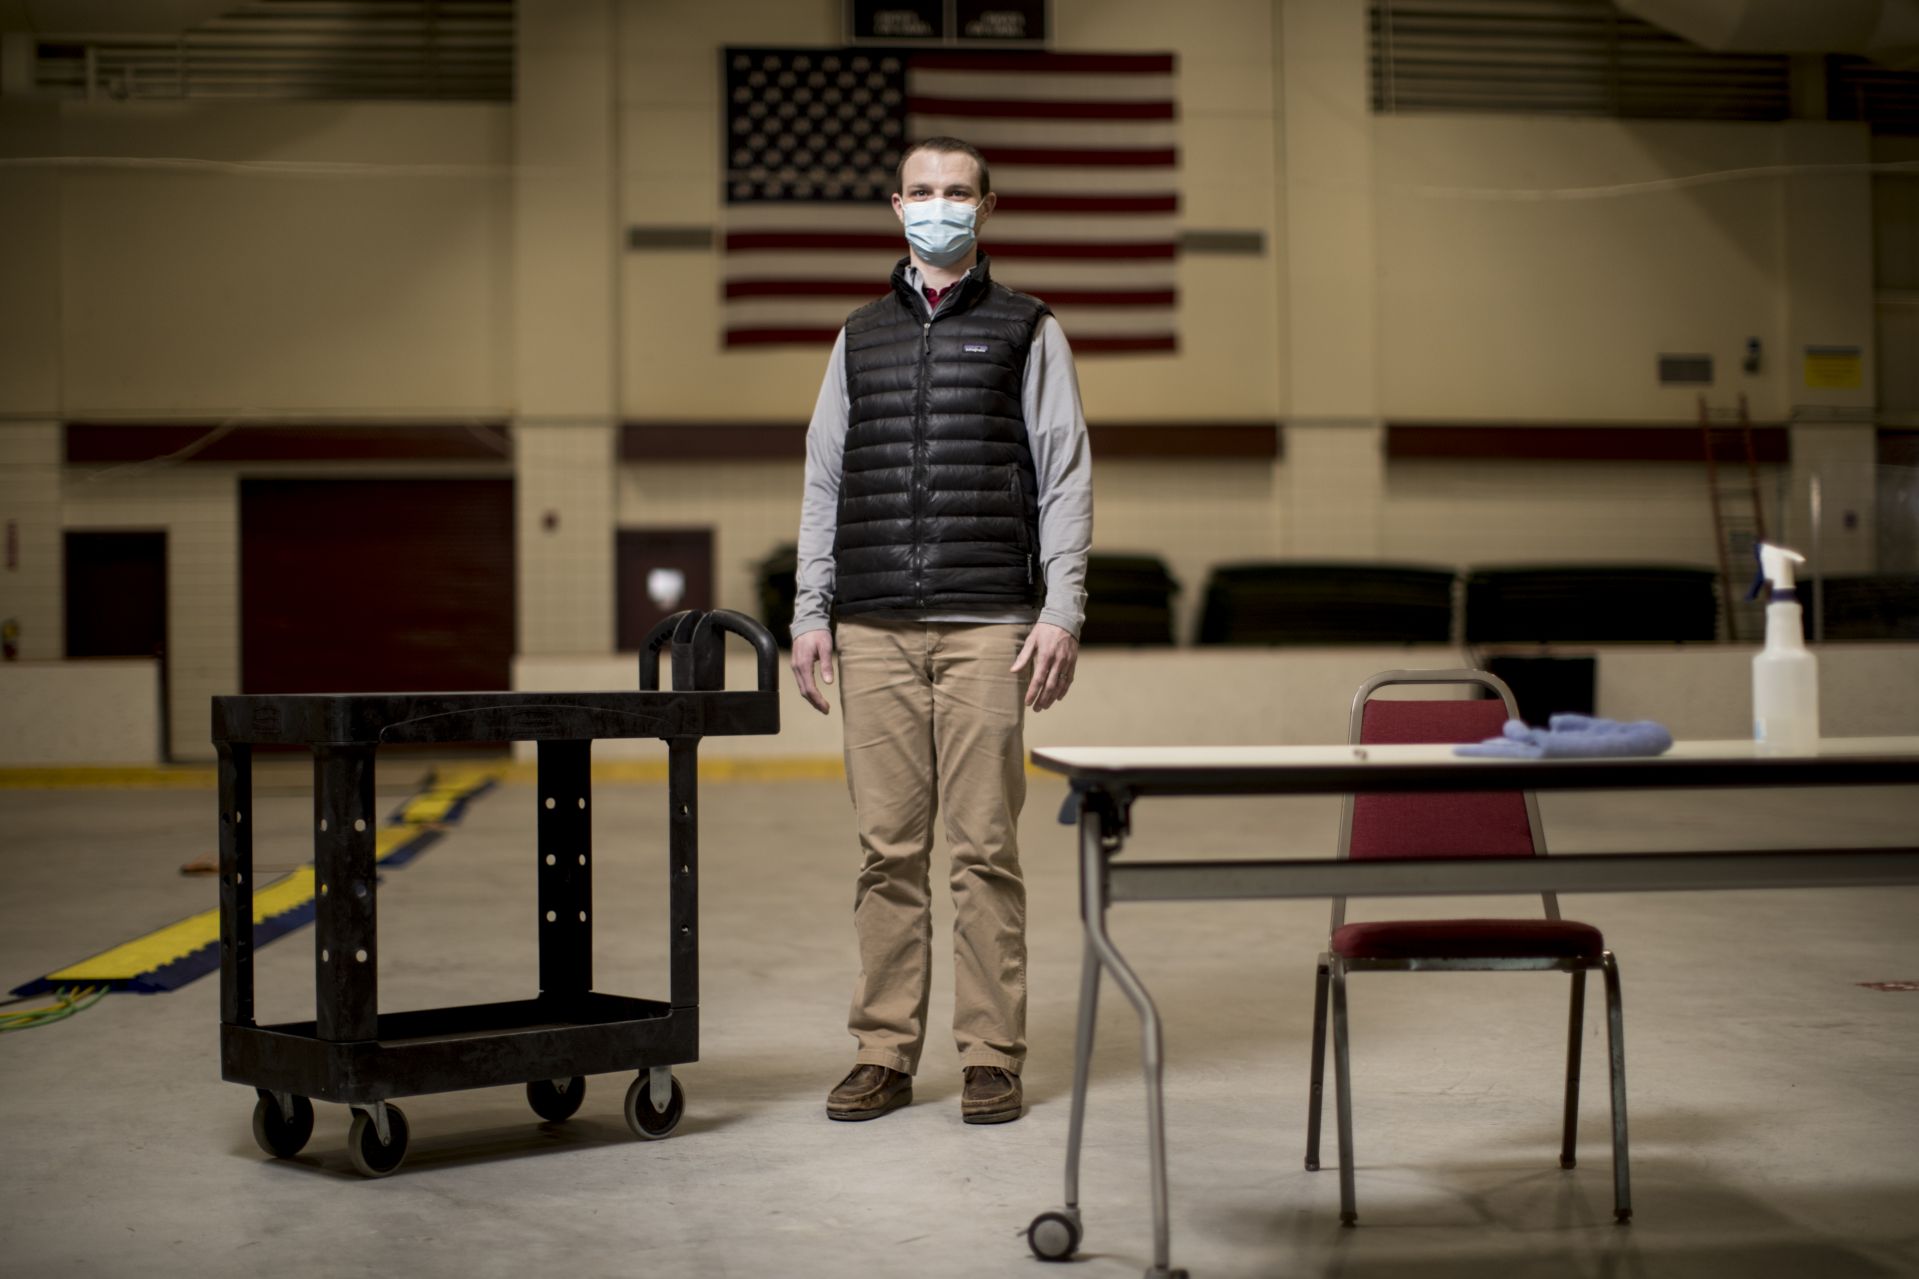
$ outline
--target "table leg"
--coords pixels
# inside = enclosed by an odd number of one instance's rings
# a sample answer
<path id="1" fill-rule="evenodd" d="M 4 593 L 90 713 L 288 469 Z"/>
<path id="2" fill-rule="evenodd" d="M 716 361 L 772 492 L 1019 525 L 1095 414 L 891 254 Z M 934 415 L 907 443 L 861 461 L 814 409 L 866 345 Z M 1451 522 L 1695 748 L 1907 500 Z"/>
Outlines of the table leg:
<path id="1" fill-rule="evenodd" d="M 1076 1216 L 1078 1211 L 1080 1165 L 1086 1103 L 1096 1026 L 1100 973 L 1100 962 L 1089 940 L 1084 949 L 1077 1026 L 1072 1097 L 1070 1113 L 1065 1178 L 1065 1206 L 1068 1213 Z"/>
<path id="2" fill-rule="evenodd" d="M 669 741 L 669 849 L 670 1003 L 673 1008 L 696 1008 L 699 1002 L 697 917 L 698 837 L 699 823 L 697 769 L 698 739 Z"/>
<path id="3" fill-rule="evenodd" d="M 252 804 L 251 799 L 251 748 L 249 744 L 220 742 L 216 747 L 218 757 L 221 969 L 221 1020 L 227 1024 L 252 1025 L 254 1021 Z"/>
<path id="4" fill-rule="evenodd" d="M 1103 846 L 1100 815 L 1091 805 L 1083 806 L 1080 823 L 1082 910 L 1089 948 L 1102 966 L 1109 971 L 1141 1019 L 1141 1058 L 1147 1093 L 1147 1122 L 1154 1225 L 1154 1264 L 1146 1273 L 1148 1279 L 1182 1279 L 1185 1272 L 1170 1268 L 1169 1199 L 1163 1103 L 1163 1040 L 1160 1017 L 1148 991 L 1116 948 L 1106 930 L 1106 860 L 1110 854 Z"/>
<path id="5" fill-rule="evenodd" d="M 360 1041 L 377 1039 L 377 982 L 375 770 L 373 745 L 314 745 L 314 795 L 316 906 L 316 1034 L 323 1041 Z"/>
<path id="6" fill-rule="evenodd" d="M 585 995 L 592 987 L 591 855 L 590 740 L 543 740 L 538 743 L 537 809 L 538 913 L 540 988 L 543 996 L 563 1001 Z"/>

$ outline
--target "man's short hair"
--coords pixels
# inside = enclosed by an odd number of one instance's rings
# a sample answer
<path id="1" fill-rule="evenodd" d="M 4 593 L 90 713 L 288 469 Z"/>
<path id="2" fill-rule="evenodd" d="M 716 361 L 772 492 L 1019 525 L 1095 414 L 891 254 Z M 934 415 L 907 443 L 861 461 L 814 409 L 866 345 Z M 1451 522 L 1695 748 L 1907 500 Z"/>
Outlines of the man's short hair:
<path id="1" fill-rule="evenodd" d="M 936 136 L 921 140 L 909 146 L 902 155 L 897 168 L 896 188 L 903 193 L 905 164 L 910 157 L 921 151 L 933 151 L 965 154 L 975 162 L 979 174 L 980 196 L 982 200 L 992 193 L 989 167 L 982 153 L 971 144 L 959 138 L 948 136 Z"/>

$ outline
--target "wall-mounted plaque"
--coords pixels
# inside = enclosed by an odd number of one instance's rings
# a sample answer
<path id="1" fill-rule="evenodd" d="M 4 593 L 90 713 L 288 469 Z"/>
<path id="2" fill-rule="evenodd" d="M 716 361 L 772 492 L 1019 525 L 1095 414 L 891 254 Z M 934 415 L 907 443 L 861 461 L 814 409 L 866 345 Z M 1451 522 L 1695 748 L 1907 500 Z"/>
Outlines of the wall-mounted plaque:
<path id="1" fill-rule="evenodd" d="M 846 0 L 848 42 L 948 42 L 953 29 L 948 11 L 950 0 Z"/>
<path id="2" fill-rule="evenodd" d="M 1044 46 L 1048 37 L 1050 0 L 845 0 L 847 42 L 856 43 Z"/>
<path id="3" fill-rule="evenodd" d="M 954 28 L 957 42 L 1044 44 L 1048 36 L 1048 0 L 954 0 Z"/>

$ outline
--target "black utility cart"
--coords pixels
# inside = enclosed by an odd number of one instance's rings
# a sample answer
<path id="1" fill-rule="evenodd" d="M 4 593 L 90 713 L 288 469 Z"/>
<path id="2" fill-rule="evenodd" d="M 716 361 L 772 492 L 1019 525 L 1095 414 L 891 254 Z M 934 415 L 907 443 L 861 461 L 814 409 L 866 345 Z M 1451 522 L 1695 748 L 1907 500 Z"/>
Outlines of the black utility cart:
<path id="1" fill-rule="evenodd" d="M 524 1083 L 533 1109 L 546 1120 L 564 1120 L 581 1105 L 585 1075 L 638 1069 L 624 1106 L 628 1123 L 641 1138 L 664 1138 L 678 1125 L 685 1099 L 671 1067 L 698 1059 L 697 752 L 702 736 L 778 733 L 777 649 L 767 629 L 743 614 L 721 611 L 679 613 L 656 626 L 641 649 L 638 692 L 222 696 L 212 699 L 213 738 L 219 758 L 222 1077 L 258 1090 L 252 1130 L 266 1152 L 289 1158 L 311 1137 L 314 1099 L 352 1106 L 350 1157 L 368 1177 L 390 1174 L 404 1158 L 409 1132 L 394 1097 Z M 382 744 L 507 741 L 538 741 L 537 928 L 540 936 L 538 997 L 491 1004 L 381 1014 L 377 998 L 375 753 Z M 591 740 L 654 737 L 666 742 L 669 764 L 670 995 L 665 1001 L 612 995 L 591 988 Z M 254 1021 L 251 757 L 256 744 L 307 745 L 314 758 L 316 1017 L 310 1021 L 260 1027 Z M 757 690 L 725 691 L 723 647 L 727 631 L 746 639 L 757 651 Z M 671 690 L 659 689 L 660 655 L 671 649 Z"/>

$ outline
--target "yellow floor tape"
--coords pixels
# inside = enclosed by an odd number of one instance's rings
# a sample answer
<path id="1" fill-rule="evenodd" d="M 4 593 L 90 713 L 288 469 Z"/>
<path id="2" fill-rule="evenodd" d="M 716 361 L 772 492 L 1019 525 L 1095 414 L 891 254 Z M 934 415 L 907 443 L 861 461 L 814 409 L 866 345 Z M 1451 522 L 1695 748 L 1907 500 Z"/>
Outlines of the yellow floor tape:
<path id="1" fill-rule="evenodd" d="M 15 988 L 14 994 L 33 994 L 82 983 L 105 983 L 116 989 L 150 991 L 175 988 L 218 967 L 219 911 L 216 906 Z M 419 850 L 456 819 L 463 804 L 498 780 L 503 770 L 495 766 L 436 770 L 425 788 L 407 799 L 390 822 L 376 831 L 375 862 L 393 864 Z M 307 864 L 256 890 L 252 898 L 256 947 L 311 920 L 315 891 L 314 868 Z"/>

